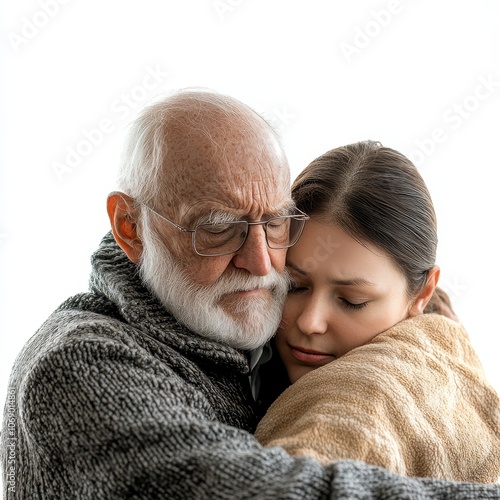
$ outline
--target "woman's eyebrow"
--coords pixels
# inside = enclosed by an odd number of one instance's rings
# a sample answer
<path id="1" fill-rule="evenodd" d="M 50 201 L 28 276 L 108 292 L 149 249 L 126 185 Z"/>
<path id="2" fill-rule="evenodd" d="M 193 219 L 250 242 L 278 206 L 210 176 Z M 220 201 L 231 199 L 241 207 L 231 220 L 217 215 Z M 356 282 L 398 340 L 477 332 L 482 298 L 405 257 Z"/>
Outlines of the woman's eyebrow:
<path id="1" fill-rule="evenodd" d="M 376 284 L 364 278 L 360 277 L 354 277 L 346 279 L 328 279 L 329 283 L 336 286 L 376 286 Z M 287 267 L 288 267 L 297 273 L 303 276 L 307 276 L 307 272 L 306 272 L 296 265 L 290 262 L 287 262 Z"/>
<path id="2" fill-rule="evenodd" d="M 297 266 L 290 262 L 287 262 L 286 266 L 299 274 L 303 276 L 307 276 L 307 273 Z"/>
<path id="3" fill-rule="evenodd" d="M 332 279 L 327 280 L 332 284 L 338 286 L 375 286 L 376 284 L 365 279 L 365 278 L 358 277 L 354 277 L 352 277 L 354 278 L 338 280 Z"/>

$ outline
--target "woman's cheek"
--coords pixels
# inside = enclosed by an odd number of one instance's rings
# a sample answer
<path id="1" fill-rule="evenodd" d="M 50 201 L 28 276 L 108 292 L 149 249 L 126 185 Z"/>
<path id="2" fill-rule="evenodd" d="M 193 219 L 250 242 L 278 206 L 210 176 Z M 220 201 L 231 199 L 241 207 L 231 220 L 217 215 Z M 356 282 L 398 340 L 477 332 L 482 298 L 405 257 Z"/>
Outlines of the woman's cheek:
<path id="1" fill-rule="evenodd" d="M 282 317 L 280 325 L 280 330 L 286 330 L 290 328 L 295 324 L 296 320 L 300 313 L 300 301 L 297 301 L 295 295 L 289 295 L 286 300 L 282 313 Z"/>

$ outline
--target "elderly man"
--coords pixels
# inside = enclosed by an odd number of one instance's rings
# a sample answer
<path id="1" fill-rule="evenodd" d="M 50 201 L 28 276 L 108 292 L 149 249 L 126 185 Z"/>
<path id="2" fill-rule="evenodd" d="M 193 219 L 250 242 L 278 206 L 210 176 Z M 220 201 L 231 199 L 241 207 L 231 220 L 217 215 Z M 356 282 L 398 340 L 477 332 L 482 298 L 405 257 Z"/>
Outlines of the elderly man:
<path id="1" fill-rule="evenodd" d="M 306 217 L 294 209 L 289 190 L 290 181 L 286 158 L 273 131 L 259 116 L 235 99 L 208 92 L 183 91 L 151 106 L 134 123 L 125 149 L 120 174 L 120 192 L 111 193 L 107 202 L 112 232 L 105 237 L 93 257 L 89 292 L 70 298 L 57 309 L 23 349 L 12 371 L 2 435 L 3 477 L 8 498 L 91 499 L 138 498 L 455 498 L 500 498 L 499 487 L 404 478 L 360 463 L 340 462 L 324 467 L 310 458 L 293 458 L 279 448 L 262 448 L 252 435 L 259 412 L 252 393 L 253 371 L 263 345 L 276 331 L 286 290 L 285 252 L 300 236 Z"/>

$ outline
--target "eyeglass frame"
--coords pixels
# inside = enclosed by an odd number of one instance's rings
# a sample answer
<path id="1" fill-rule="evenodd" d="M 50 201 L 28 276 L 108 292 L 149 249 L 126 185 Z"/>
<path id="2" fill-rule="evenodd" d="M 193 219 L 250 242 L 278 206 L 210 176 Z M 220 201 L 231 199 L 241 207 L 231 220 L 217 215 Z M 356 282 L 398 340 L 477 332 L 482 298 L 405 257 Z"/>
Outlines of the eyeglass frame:
<path id="1" fill-rule="evenodd" d="M 298 214 L 273 217 L 267 220 L 251 222 L 243 220 L 239 220 L 227 222 L 224 224 L 234 224 L 243 222 L 250 226 L 263 225 L 265 236 L 267 246 L 271 249 L 280 250 L 289 248 L 295 245 L 301 237 L 306 221 L 310 219 L 310 216 L 309 216 L 296 207 L 293 208 L 300 213 Z M 303 221 L 301 229 L 294 243 L 291 244 L 284 247 L 276 248 L 271 247 L 269 243 L 267 231 L 267 225 L 270 221 L 278 219 L 284 219 L 287 218 Z M 198 227 L 206 225 L 217 225 L 225 223 L 217 223 L 213 224 L 207 223 L 200 223 L 196 225 L 194 229 L 188 229 L 172 221 L 156 211 L 144 203 L 140 203 L 149 210 L 182 232 L 192 233 L 192 246 L 194 253 L 202 257 L 216 257 L 228 255 L 238 252 L 243 246 L 247 240 L 249 232 L 247 229 L 245 237 L 239 247 L 233 251 L 220 254 L 204 254 L 197 251 L 195 243 L 195 234 Z"/>

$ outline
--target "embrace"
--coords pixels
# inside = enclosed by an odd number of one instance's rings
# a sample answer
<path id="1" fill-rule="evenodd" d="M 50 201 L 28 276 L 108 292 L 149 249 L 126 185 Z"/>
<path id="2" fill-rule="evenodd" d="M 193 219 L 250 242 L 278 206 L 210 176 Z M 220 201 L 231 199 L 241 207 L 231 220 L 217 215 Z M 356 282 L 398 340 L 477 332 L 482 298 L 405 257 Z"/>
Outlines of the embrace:
<path id="1" fill-rule="evenodd" d="M 331 150 L 312 162 L 292 184 L 286 156 L 275 132 L 257 113 L 232 97 L 202 90 L 183 90 L 145 108 L 130 128 L 119 171 L 118 190 L 109 195 L 107 205 L 111 228 L 92 257 L 89 291 L 67 299 L 46 321 L 23 348 L 12 369 L 8 392 L 16 398 L 5 406 L 0 448 L 5 498 L 70 499 L 297 498 L 500 499 L 500 402 L 484 377 L 480 362 L 438 283 L 436 220 L 428 190 L 414 166 L 400 153 L 370 140 Z M 15 461 L 8 457 L 15 439 Z M 7 428 L 10 416 L 16 423 L 15 429 Z"/>

